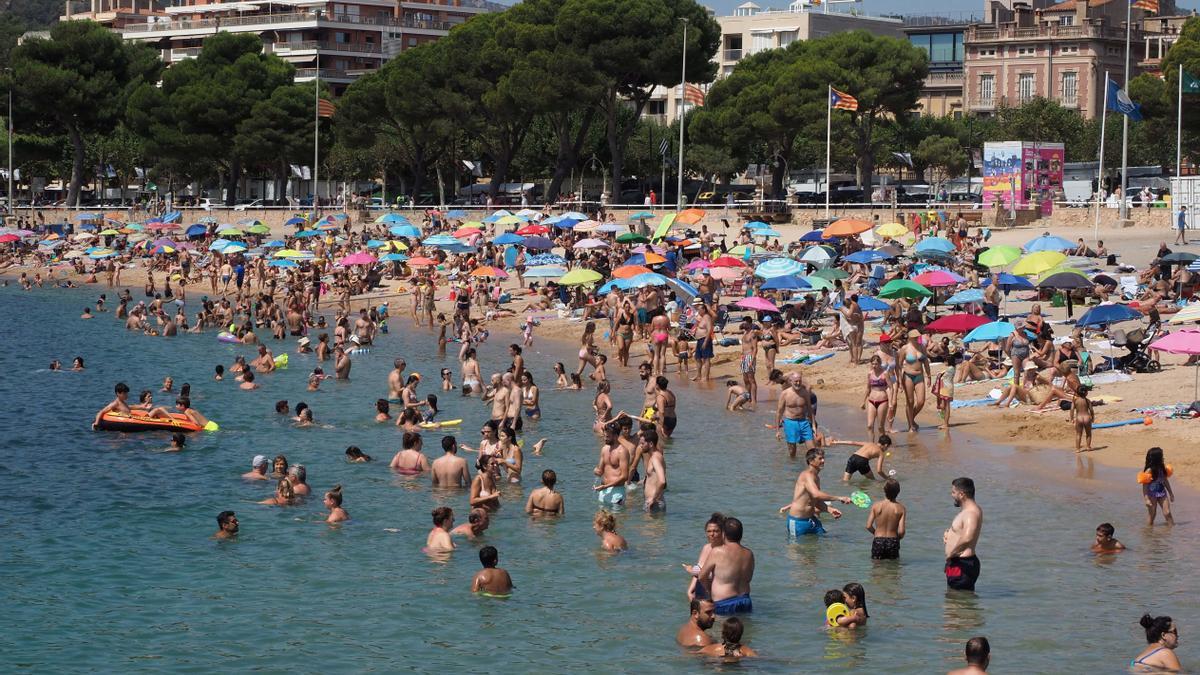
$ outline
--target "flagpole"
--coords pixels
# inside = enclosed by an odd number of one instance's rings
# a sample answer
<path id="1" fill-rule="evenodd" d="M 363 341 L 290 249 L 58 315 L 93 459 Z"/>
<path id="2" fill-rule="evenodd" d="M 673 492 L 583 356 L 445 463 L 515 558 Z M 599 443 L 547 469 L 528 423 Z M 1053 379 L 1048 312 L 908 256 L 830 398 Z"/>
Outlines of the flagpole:
<path id="1" fill-rule="evenodd" d="M 1098 235 L 1100 215 L 1103 205 L 1105 142 L 1107 113 L 1109 72 L 1105 70 L 1105 81 L 1103 89 L 1103 104 L 1101 110 L 1102 121 L 1101 123 L 1100 146 L 1099 162 L 1097 182 L 1097 200 L 1094 224 L 1094 241 L 1098 247 Z"/>
<path id="2" fill-rule="evenodd" d="M 318 196 L 319 162 L 319 89 L 319 56 L 316 62 L 314 82 L 314 156 L 312 176 L 313 178 L 313 213 L 315 222 L 315 214 L 319 211 L 318 206 L 319 200 Z"/>
<path id="3" fill-rule="evenodd" d="M 829 219 L 830 209 L 831 175 L 831 129 L 832 107 L 832 89 L 831 85 L 827 85 L 827 138 L 826 161 L 826 184 L 825 219 Z"/>
<path id="4" fill-rule="evenodd" d="M 677 210 L 682 210 L 684 201 L 683 188 L 684 144 L 684 104 L 686 100 L 686 63 L 688 18 L 681 18 L 683 25 L 683 42 L 681 62 L 681 73 L 680 96 L 678 100 L 679 112 L 679 144 L 677 190 Z"/>
<path id="5" fill-rule="evenodd" d="M 1128 168 L 1128 136 L 1129 116 L 1126 112 L 1122 117 L 1122 161 L 1120 203 L 1119 210 L 1121 220 L 1125 220 L 1129 217 L 1126 195 L 1128 180 L 1127 174 Z M 1124 81 L 1122 89 L 1128 96 L 1130 60 L 1130 45 L 1132 21 L 1131 13 L 1133 0 L 1126 3 L 1127 10 L 1124 64 Z"/>
<path id="6" fill-rule="evenodd" d="M 1182 97 L 1183 89 L 1182 84 L 1183 74 L 1182 61 L 1178 67 L 1178 82 L 1177 105 L 1177 133 L 1176 156 L 1176 170 L 1175 174 L 1176 178 L 1181 178 L 1181 141 L 1182 119 Z"/>

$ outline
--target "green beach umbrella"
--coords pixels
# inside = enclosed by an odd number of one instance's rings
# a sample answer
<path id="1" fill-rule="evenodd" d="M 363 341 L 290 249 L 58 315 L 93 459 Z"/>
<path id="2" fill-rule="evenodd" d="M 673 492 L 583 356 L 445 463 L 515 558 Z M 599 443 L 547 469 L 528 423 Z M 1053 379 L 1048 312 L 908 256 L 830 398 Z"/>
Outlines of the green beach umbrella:
<path id="1" fill-rule="evenodd" d="M 1021 256 L 1021 251 L 1018 247 L 1009 245 L 997 245 L 990 248 L 979 255 L 978 262 L 983 265 L 989 267 L 1002 267 L 1012 263 Z"/>
<path id="2" fill-rule="evenodd" d="M 622 243 L 648 243 L 649 239 L 643 235 L 633 232 L 627 232 L 617 236 L 616 241 Z"/>
<path id="3" fill-rule="evenodd" d="M 270 228 L 264 224 L 259 223 L 249 227 L 246 231 L 251 234 L 270 234 Z"/>
<path id="4" fill-rule="evenodd" d="M 570 271 L 559 280 L 559 284 L 568 286 L 573 285 L 581 285 L 598 282 L 604 278 L 598 272 L 588 269 L 578 268 Z"/>
<path id="5" fill-rule="evenodd" d="M 887 283 L 881 290 L 877 297 L 884 298 L 899 298 L 904 297 L 908 298 L 929 297 L 933 295 L 932 291 L 921 285 L 912 281 L 905 279 L 897 279 Z"/>
<path id="6" fill-rule="evenodd" d="M 831 290 L 835 287 L 832 282 L 824 278 L 815 276 L 800 277 L 805 280 L 811 287 L 811 289 L 804 289 L 807 290 L 818 291 L 822 289 L 827 289 Z"/>
<path id="7" fill-rule="evenodd" d="M 825 279 L 831 281 L 848 278 L 849 274 L 844 270 L 837 268 L 829 268 L 816 271 L 811 276 Z"/>

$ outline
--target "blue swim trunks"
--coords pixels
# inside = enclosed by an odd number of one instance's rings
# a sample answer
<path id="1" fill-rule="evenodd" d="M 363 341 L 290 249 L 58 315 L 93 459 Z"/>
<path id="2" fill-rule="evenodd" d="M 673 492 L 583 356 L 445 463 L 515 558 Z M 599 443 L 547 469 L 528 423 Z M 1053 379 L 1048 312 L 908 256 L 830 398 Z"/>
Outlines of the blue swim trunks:
<path id="1" fill-rule="evenodd" d="M 598 501 L 603 504 L 610 505 L 618 505 L 624 503 L 626 495 L 626 486 L 615 486 L 606 488 L 598 492 Z"/>
<path id="2" fill-rule="evenodd" d="M 818 535 L 826 532 L 819 518 L 815 516 L 803 519 L 788 515 L 787 520 L 787 532 L 790 537 L 800 537 L 806 535 Z"/>
<path id="3" fill-rule="evenodd" d="M 714 602 L 715 614 L 725 616 L 741 613 L 752 613 L 752 602 L 749 594 L 742 594 Z"/>
<path id="4" fill-rule="evenodd" d="M 785 418 L 783 421 L 783 429 L 786 442 L 790 444 L 797 444 L 814 440 L 814 434 L 810 421 L 806 419 Z"/>

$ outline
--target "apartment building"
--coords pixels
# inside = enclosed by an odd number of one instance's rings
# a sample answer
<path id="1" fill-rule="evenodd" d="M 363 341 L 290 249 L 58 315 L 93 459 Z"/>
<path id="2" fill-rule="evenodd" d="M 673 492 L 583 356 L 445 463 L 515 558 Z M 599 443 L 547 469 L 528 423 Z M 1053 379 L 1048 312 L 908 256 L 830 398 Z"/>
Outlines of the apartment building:
<path id="1" fill-rule="evenodd" d="M 375 70 L 399 52 L 446 35 L 451 28 L 480 13 L 501 10 L 503 6 L 484 0 L 351 0 L 343 3 L 324 0 L 85 0 L 68 0 L 63 19 L 92 19 L 110 27 L 126 39 L 148 43 L 161 51 L 163 60 L 169 64 L 197 56 L 206 38 L 220 31 L 255 34 L 263 41 L 263 49 L 295 64 L 297 82 L 311 81 L 318 76 L 338 94 L 360 74 Z"/>
<path id="2" fill-rule="evenodd" d="M 879 35 L 904 37 L 902 20 L 894 18 L 875 17 L 836 11 L 838 0 L 831 3 L 814 4 L 806 0 L 797 0 L 783 9 L 766 8 L 749 1 L 737 7 L 732 15 L 715 17 L 722 30 L 721 44 L 713 60 L 718 64 L 718 78 L 729 75 L 741 59 L 763 50 L 785 47 L 795 41 L 815 38 L 846 31 L 863 30 Z M 681 102 L 685 111 L 691 108 L 692 103 L 684 101 L 682 88 L 678 85 L 672 87 L 655 87 L 644 113 L 650 118 L 666 124 L 678 116 Z"/>
<path id="3" fill-rule="evenodd" d="M 949 116 L 958 117 L 964 114 L 963 90 L 965 53 L 964 38 L 969 24 L 940 20 L 935 17 L 906 17 L 904 31 L 912 45 L 925 52 L 929 60 L 929 72 L 923 84 L 915 114 L 928 116 Z"/>
<path id="4" fill-rule="evenodd" d="M 1124 71 L 1126 0 L 1066 0 L 1054 4 L 1047 0 L 992 0 L 986 2 L 983 22 L 969 26 L 965 34 L 964 93 L 965 109 L 976 114 L 993 114 L 1000 106 L 1017 106 L 1039 96 L 1078 110 L 1084 117 L 1093 118 L 1103 106 L 1105 72 L 1121 79 Z M 1132 8 L 1131 64 L 1144 64 L 1151 41 L 1147 39 L 1146 27 L 1157 18 L 1138 8 Z M 1164 14 L 1173 14 L 1175 10 L 1172 0 L 1162 0 L 1161 7 Z"/>

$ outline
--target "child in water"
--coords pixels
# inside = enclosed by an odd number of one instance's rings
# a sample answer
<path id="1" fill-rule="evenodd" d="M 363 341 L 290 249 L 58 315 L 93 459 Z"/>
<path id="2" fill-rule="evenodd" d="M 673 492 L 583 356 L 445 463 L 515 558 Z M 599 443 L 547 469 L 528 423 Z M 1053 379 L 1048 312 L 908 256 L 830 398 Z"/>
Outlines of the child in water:
<path id="1" fill-rule="evenodd" d="M 741 410 L 750 402 L 751 396 L 745 387 L 739 384 L 734 380 L 727 380 L 726 385 L 728 392 L 726 407 L 728 411 L 737 411 Z"/>
<path id="2" fill-rule="evenodd" d="M 1164 518 L 1167 524 L 1174 525 L 1174 518 L 1169 504 L 1175 500 L 1169 480 L 1173 470 L 1165 464 L 1162 447 L 1153 447 L 1146 452 L 1144 469 L 1139 476 L 1139 480 L 1143 485 L 1144 502 L 1148 510 L 1148 524 L 1153 526 L 1158 509 L 1162 510 Z"/>
<path id="3" fill-rule="evenodd" d="M 596 533 L 601 539 L 602 548 L 607 551 L 622 551 L 627 549 L 627 543 L 625 539 L 615 531 L 616 527 L 615 517 L 609 511 L 602 509 L 594 516 L 593 528 Z"/>
<path id="4" fill-rule="evenodd" d="M 1101 554 L 1116 553 L 1125 550 L 1126 547 L 1114 537 L 1115 529 L 1110 523 L 1103 523 L 1096 528 L 1096 540 L 1092 545 L 1090 550 L 1096 554 Z"/>

